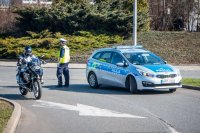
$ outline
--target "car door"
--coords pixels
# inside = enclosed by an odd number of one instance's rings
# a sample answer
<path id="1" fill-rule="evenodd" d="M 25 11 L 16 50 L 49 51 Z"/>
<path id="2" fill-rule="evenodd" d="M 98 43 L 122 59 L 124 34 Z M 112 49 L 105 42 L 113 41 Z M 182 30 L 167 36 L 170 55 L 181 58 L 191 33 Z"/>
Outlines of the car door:
<path id="1" fill-rule="evenodd" d="M 115 52 L 112 55 L 111 62 L 112 66 L 111 64 L 111 72 L 112 70 L 110 77 L 112 81 L 110 82 L 114 83 L 112 84 L 120 87 L 124 87 L 126 76 L 127 72 L 128 74 L 127 66 L 118 66 L 117 63 L 121 63 L 126 64 L 126 61 L 125 60 L 119 53 Z"/>
<path id="2" fill-rule="evenodd" d="M 102 53 L 100 58 L 99 61 L 101 62 L 101 66 L 99 67 L 101 67 L 99 75 L 100 75 L 99 77 L 99 81 L 101 82 L 100 84 L 110 85 L 112 84 L 111 81 L 112 80 L 110 76 L 111 76 L 111 66 L 110 68 L 111 63 L 109 62 L 111 62 L 111 58 L 112 52 L 110 51 L 106 51 Z"/>
<path id="3" fill-rule="evenodd" d="M 98 52 L 96 53 L 92 56 L 93 57 L 88 60 L 86 73 L 89 74 L 90 71 L 94 72 L 96 74 L 98 82 L 99 84 L 101 81 L 101 69 L 102 63 L 101 65 L 100 57 L 103 52 Z"/>

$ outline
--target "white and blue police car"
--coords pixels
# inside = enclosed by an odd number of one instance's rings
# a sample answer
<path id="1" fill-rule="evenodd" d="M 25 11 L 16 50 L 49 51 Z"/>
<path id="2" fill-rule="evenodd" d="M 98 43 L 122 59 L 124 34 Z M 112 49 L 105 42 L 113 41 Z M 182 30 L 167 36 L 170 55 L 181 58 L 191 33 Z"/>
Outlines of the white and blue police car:
<path id="1" fill-rule="evenodd" d="M 95 51 L 89 58 L 87 63 L 86 74 L 89 85 L 93 88 L 97 88 L 101 85 L 115 86 L 129 89 L 131 93 L 137 93 L 138 90 L 154 89 L 155 90 L 163 89 L 167 89 L 171 92 L 175 92 L 177 88 L 182 87 L 181 82 L 182 77 L 179 70 L 173 66 L 169 64 L 158 56 L 151 52 L 146 50 L 141 46 L 118 46 L 111 48 L 103 48 Z"/>

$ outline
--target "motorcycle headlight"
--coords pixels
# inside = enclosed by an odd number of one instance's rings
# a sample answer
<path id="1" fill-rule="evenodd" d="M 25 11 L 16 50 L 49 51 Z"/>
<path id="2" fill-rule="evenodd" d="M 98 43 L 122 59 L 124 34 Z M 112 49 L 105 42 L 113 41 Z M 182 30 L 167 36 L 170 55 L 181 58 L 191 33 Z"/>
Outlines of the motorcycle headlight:
<path id="1" fill-rule="evenodd" d="M 34 69 L 40 69 L 40 66 L 34 66 Z"/>
<path id="2" fill-rule="evenodd" d="M 156 76 L 155 75 L 144 71 L 140 69 L 137 69 L 138 73 L 139 72 L 141 76 L 152 77 L 152 78 Z"/>

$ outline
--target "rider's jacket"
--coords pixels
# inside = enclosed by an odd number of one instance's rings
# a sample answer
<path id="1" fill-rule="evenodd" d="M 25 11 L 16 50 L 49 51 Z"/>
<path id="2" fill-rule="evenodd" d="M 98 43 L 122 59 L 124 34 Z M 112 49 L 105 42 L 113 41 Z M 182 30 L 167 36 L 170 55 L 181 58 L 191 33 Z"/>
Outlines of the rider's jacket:
<path id="1" fill-rule="evenodd" d="M 31 62 L 32 59 L 37 57 L 34 55 L 28 55 L 28 56 L 24 54 L 22 54 L 21 56 L 20 54 L 17 65 L 21 67 L 22 68 L 26 67 L 29 62 Z"/>

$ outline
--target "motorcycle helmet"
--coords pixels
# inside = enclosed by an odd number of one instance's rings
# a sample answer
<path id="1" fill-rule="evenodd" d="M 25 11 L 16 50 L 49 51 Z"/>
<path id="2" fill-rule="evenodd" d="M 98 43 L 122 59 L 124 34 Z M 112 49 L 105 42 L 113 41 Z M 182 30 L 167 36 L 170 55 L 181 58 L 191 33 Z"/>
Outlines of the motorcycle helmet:
<path id="1" fill-rule="evenodd" d="M 24 52 L 26 56 L 31 56 L 32 54 L 32 48 L 30 46 L 26 46 L 24 49 Z"/>

